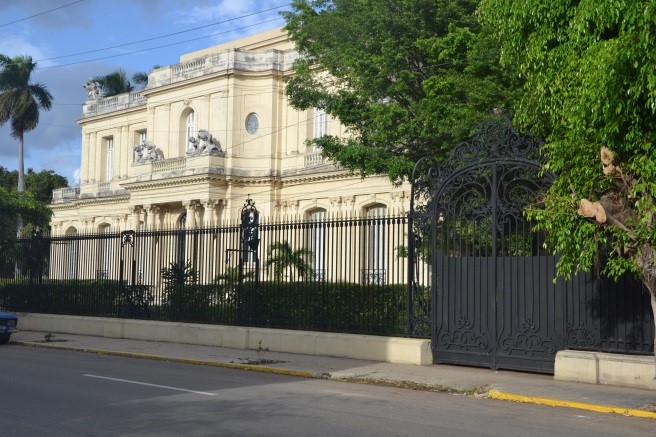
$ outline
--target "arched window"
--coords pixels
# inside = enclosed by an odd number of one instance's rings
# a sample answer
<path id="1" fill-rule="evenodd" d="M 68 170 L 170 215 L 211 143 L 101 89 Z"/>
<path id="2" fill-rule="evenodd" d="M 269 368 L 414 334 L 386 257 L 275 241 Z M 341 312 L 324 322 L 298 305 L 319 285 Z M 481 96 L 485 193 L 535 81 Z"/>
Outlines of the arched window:
<path id="1" fill-rule="evenodd" d="M 310 225 L 308 239 L 308 248 L 312 251 L 313 257 L 312 266 L 314 270 L 314 278 L 318 281 L 326 281 L 325 258 L 326 243 L 325 240 L 325 231 L 326 209 L 316 209 L 308 212 L 308 218 L 311 224 Z"/>
<path id="2" fill-rule="evenodd" d="M 187 106 L 179 115 L 178 126 L 178 156 L 184 156 L 185 154 L 190 148 L 192 144 L 189 140 L 191 138 L 195 138 L 197 134 L 197 115 L 193 109 Z"/>
<path id="3" fill-rule="evenodd" d="M 186 121 L 186 150 L 189 150 L 191 147 L 191 143 L 188 139 L 196 137 L 196 117 L 195 113 L 192 109 L 187 116 Z"/>
<path id="4" fill-rule="evenodd" d="M 367 219 L 365 222 L 365 267 L 363 273 L 363 282 L 371 284 L 384 284 L 386 281 L 386 264 L 385 259 L 387 252 L 387 246 L 385 237 L 386 233 L 386 223 L 384 219 L 387 213 L 386 205 L 376 204 L 366 208 L 365 213 Z"/>

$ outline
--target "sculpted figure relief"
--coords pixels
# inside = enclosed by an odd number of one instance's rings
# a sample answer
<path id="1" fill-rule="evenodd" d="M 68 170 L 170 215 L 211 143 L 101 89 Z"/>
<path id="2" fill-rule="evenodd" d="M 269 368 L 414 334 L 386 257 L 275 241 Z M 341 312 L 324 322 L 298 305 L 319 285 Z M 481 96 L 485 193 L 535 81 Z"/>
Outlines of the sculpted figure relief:
<path id="1" fill-rule="evenodd" d="M 101 85 L 96 81 L 95 81 L 90 77 L 87 81 L 83 87 L 87 93 L 87 100 L 96 100 L 103 97 L 103 93 Z"/>
<path id="2" fill-rule="evenodd" d="M 196 156 L 204 154 L 219 154 L 223 153 L 216 139 L 214 139 L 211 133 L 204 129 L 200 129 L 196 138 L 192 137 L 189 138 L 190 147 L 186 154 L 189 156 Z"/>
<path id="3" fill-rule="evenodd" d="M 157 148 L 155 144 L 151 141 L 147 140 L 143 140 L 141 144 L 138 144 L 133 147 L 134 157 L 134 163 L 140 163 L 163 160 L 163 154 L 161 150 Z"/>

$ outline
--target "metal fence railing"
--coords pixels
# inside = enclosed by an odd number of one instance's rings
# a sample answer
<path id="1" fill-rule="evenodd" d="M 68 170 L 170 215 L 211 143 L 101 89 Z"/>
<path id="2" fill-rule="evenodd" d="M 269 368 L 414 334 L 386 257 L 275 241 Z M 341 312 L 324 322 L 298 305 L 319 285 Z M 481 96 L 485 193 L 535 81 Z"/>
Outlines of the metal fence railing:
<path id="1" fill-rule="evenodd" d="M 136 231 L 128 240 L 123 233 L 107 231 L 95 234 L 60 236 L 46 235 L 23 239 L 0 257 L 0 306 L 19 311 L 107 317 L 121 317 L 380 335 L 407 335 L 407 316 L 406 261 L 403 248 L 407 232 L 406 218 L 385 216 L 349 219 L 329 219 L 260 224 L 258 252 L 246 254 L 242 267 L 242 284 L 239 280 L 240 226 L 232 225 L 211 228 L 151 230 Z"/>

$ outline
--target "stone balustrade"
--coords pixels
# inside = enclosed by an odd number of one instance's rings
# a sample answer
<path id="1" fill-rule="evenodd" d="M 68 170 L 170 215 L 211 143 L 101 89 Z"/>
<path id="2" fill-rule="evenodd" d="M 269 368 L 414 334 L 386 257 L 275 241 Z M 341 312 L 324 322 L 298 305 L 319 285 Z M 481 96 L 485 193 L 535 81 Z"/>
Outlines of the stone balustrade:
<path id="1" fill-rule="evenodd" d="M 64 187 L 66 188 L 61 188 L 53 190 L 53 198 L 52 203 L 61 203 L 70 201 L 78 199 L 80 192 L 80 188 L 76 187 Z"/>
<path id="2" fill-rule="evenodd" d="M 141 91 L 136 91 L 117 95 L 96 100 L 88 100 L 83 106 L 83 117 L 89 117 L 116 111 L 144 105 L 146 104 L 146 98 L 141 93 Z"/>
<path id="3" fill-rule="evenodd" d="M 327 162 L 326 161 L 320 152 L 316 152 L 318 153 L 309 153 L 305 155 L 304 160 L 304 166 L 307 167 L 311 167 L 325 164 Z"/>
<path id="4" fill-rule="evenodd" d="M 174 65 L 155 69 L 149 73 L 147 90 L 183 81 L 196 77 L 228 70 L 236 70 L 253 72 L 281 71 L 287 71 L 291 69 L 293 63 L 299 56 L 295 50 L 271 50 L 263 52 L 254 52 L 237 49 L 231 49 L 220 53 L 212 54 Z M 146 104 L 146 99 L 140 91 L 136 91 L 96 100 L 88 100 L 83 107 L 83 118 L 112 112 Z"/>

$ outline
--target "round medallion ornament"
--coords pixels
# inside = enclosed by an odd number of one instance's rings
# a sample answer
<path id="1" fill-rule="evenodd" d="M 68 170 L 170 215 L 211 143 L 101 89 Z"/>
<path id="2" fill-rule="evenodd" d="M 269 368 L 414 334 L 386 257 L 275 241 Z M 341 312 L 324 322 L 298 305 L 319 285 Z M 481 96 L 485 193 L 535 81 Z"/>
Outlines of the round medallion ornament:
<path id="1" fill-rule="evenodd" d="M 248 133 L 250 134 L 254 134 L 258 131 L 259 125 L 259 119 L 256 113 L 250 113 L 246 118 L 245 122 L 245 126 Z"/>

